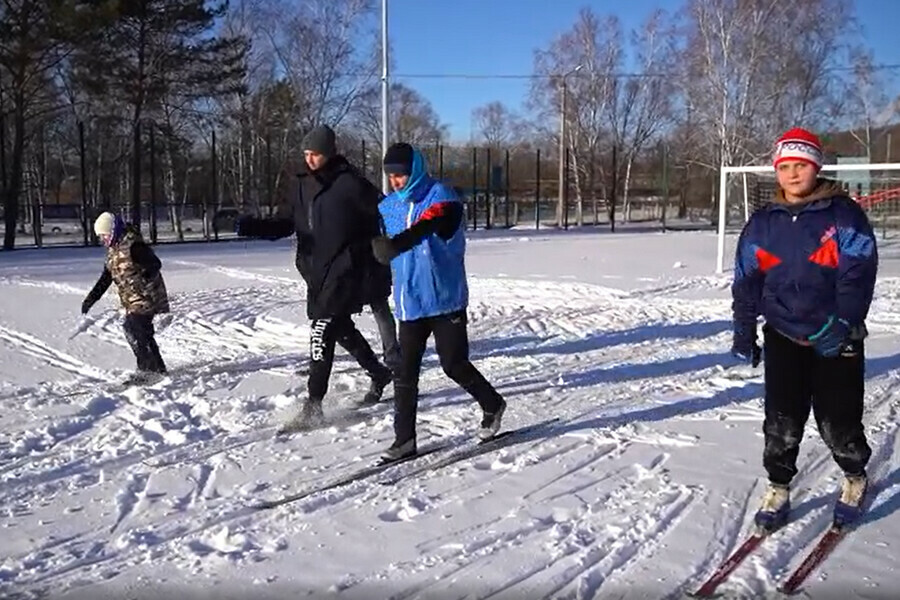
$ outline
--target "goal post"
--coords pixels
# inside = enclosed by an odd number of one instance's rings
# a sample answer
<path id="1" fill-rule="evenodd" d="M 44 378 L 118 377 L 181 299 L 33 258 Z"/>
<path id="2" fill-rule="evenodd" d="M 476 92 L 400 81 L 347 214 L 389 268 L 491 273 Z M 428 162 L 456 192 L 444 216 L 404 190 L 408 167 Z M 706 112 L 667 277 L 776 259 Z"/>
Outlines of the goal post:
<path id="1" fill-rule="evenodd" d="M 724 274 L 727 264 L 726 257 L 734 255 L 733 247 L 744 224 L 755 210 L 773 198 L 776 188 L 774 167 L 770 165 L 722 166 L 720 171 L 718 216 L 716 274 Z M 886 231 L 888 227 L 900 229 L 900 163 L 841 163 L 824 165 L 821 170 L 825 177 L 842 183 L 847 194 L 859 203 L 870 215 L 874 226 L 879 225 Z"/>

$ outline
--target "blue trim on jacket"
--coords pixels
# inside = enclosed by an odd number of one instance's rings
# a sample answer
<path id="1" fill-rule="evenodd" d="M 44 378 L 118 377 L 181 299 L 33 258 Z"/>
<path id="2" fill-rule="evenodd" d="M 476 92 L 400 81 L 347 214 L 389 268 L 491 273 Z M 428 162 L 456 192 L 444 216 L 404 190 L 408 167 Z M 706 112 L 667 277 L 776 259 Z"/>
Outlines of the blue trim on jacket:
<path id="1" fill-rule="evenodd" d="M 831 316 L 846 320 L 852 328 L 864 325 L 873 296 L 878 264 L 877 243 L 866 214 L 856 202 L 840 193 L 797 206 L 772 203 L 757 210 L 744 227 L 737 246 L 732 291 L 735 336 L 756 339 L 756 320 L 761 314 L 768 324 L 787 337 L 803 342 L 822 328 Z"/>

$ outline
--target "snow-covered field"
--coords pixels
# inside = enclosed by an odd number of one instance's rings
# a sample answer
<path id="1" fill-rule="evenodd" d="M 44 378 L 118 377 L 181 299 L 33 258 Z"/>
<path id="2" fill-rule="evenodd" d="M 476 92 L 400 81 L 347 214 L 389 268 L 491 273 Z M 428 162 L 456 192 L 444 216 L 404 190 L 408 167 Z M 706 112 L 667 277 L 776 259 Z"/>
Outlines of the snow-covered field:
<path id="1" fill-rule="evenodd" d="M 91 326 L 77 336 L 80 302 L 101 271 L 101 249 L 0 253 L 0 596 L 84 598 L 679 598 L 697 587 L 744 538 L 765 482 L 761 463 L 762 381 L 730 360 L 730 276 L 713 276 L 716 242 L 714 233 L 563 233 L 523 231 L 469 236 L 470 336 L 474 361 L 510 402 L 504 425 L 510 428 L 560 418 L 510 446 L 385 486 L 378 477 L 317 494 L 273 510 L 253 511 L 250 502 L 305 489 L 372 463 L 392 439 L 389 404 L 340 425 L 277 442 L 271 434 L 303 394 L 308 328 L 290 243 L 233 243 L 160 247 L 173 313 L 157 321 L 161 348 L 172 376 L 148 388 L 116 393 L 111 384 L 133 367 L 113 291 L 93 309 Z M 889 598 L 900 585 L 900 450 L 896 445 L 900 416 L 900 248 L 881 241 L 882 266 L 869 326 L 866 427 L 873 448 L 871 504 L 860 525 L 803 588 L 813 598 Z M 794 496 L 794 520 L 741 566 L 721 589 L 726 598 L 771 595 L 829 522 L 840 473 L 811 423 L 801 452 Z M 420 448 L 443 439 L 469 445 L 480 416 L 475 403 L 443 375 L 431 351 L 424 365 L 419 423 Z M 339 351 L 326 409 L 343 416 L 368 383 L 358 367 Z M 436 454 L 385 472 L 387 478 L 441 458 Z M 373 345 L 379 342 L 370 314 L 356 319 Z"/>

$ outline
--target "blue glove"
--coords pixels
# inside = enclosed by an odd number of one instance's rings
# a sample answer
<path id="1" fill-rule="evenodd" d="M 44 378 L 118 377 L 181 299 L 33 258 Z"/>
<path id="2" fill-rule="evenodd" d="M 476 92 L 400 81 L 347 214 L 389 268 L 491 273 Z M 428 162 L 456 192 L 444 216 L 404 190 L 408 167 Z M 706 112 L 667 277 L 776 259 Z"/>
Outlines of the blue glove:
<path id="1" fill-rule="evenodd" d="M 847 320 L 836 318 L 833 314 L 821 329 L 815 334 L 808 337 L 808 341 L 813 343 L 815 351 L 820 355 L 824 357 L 834 357 L 838 356 L 842 348 L 847 342 L 850 331 L 850 326 Z"/>

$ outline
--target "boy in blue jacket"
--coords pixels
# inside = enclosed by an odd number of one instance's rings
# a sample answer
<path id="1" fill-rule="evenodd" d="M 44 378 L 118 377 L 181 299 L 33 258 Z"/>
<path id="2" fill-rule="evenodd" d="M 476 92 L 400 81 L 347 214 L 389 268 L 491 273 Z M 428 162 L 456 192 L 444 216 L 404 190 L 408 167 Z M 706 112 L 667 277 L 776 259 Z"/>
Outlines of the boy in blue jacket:
<path id="1" fill-rule="evenodd" d="M 764 447 L 763 462 L 770 482 L 754 521 L 762 530 L 773 531 L 786 523 L 790 509 L 789 486 L 797 471 L 796 462 L 805 425 L 812 408 L 820 434 L 845 476 L 834 512 L 834 523 L 846 524 L 858 517 L 867 486 L 866 467 L 871 454 L 863 428 L 865 322 L 873 294 L 878 262 L 875 237 L 863 209 L 843 192 L 838 183 L 817 177 L 824 160 L 821 142 L 813 133 L 797 127 L 785 133 L 776 143 L 774 159 L 778 187 L 774 201 L 756 211 L 743 229 L 737 248 L 733 287 L 734 344 L 732 354 L 757 366 L 761 352 L 756 342 L 757 316 L 763 315 L 765 391 Z"/>
<path id="2" fill-rule="evenodd" d="M 469 360 L 467 321 L 468 289 L 464 262 L 465 244 L 462 204 L 452 189 L 433 179 L 427 172 L 424 158 L 420 151 L 405 143 L 399 143 L 388 148 L 384 157 L 384 169 L 393 190 L 379 205 L 387 235 L 373 239 L 372 248 L 379 262 L 392 265 L 395 314 L 399 320 L 400 366 L 395 376 L 394 444 L 382 455 L 385 461 L 398 460 L 417 454 L 415 426 L 420 369 L 428 338 L 434 333 L 436 350 L 444 373 L 474 397 L 484 413 L 478 434 L 483 440 L 492 437 L 499 431 L 506 402 Z"/>

